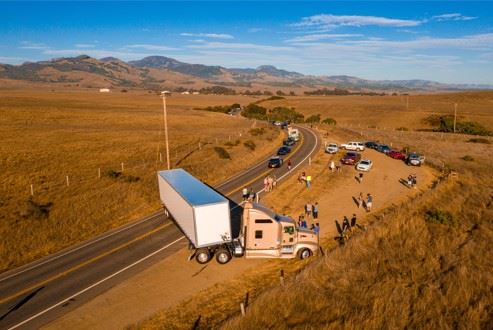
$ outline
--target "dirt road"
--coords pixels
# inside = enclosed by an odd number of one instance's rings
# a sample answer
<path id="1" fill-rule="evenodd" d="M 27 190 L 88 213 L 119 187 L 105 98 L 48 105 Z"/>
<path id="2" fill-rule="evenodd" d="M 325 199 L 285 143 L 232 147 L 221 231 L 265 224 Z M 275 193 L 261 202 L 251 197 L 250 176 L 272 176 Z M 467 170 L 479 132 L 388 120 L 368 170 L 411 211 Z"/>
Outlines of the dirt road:
<path id="1" fill-rule="evenodd" d="M 46 326 L 50 329 L 114 329 L 121 328 L 151 316 L 158 311 L 169 308 L 211 286 L 234 279 L 266 262 L 277 262 L 239 259 L 233 259 L 227 266 L 220 266 L 216 263 L 212 262 L 204 266 L 193 261 L 187 263 L 188 251 L 185 249 L 115 287 L 88 303 Z M 320 215 L 321 235 L 327 237 L 335 236 L 336 232 L 334 224 L 335 219 L 341 220 L 344 215 L 350 217 L 354 212 L 363 223 L 366 210 L 358 209 L 353 199 L 361 192 L 365 195 L 370 192 L 374 197 L 373 212 L 391 205 L 403 202 L 410 196 L 427 187 L 433 179 L 433 172 L 428 167 L 408 167 L 402 161 L 394 160 L 373 150 L 368 150 L 363 153 L 363 158 L 373 159 L 374 167 L 369 173 L 364 173 L 363 182 L 359 183 L 355 178 L 357 172 L 350 166 L 344 166 L 342 173 L 331 173 L 326 165 L 334 156 L 321 153 L 313 163 L 304 170 L 314 178 L 313 186 L 309 189 L 296 182 L 296 175 L 281 184 L 277 190 L 263 197 L 263 202 L 267 205 L 296 217 L 302 213 L 304 204 L 309 201 L 313 203 L 317 201 L 320 206 Z M 406 177 L 411 173 L 416 173 L 418 177 L 418 189 L 410 189 L 398 181 Z"/>

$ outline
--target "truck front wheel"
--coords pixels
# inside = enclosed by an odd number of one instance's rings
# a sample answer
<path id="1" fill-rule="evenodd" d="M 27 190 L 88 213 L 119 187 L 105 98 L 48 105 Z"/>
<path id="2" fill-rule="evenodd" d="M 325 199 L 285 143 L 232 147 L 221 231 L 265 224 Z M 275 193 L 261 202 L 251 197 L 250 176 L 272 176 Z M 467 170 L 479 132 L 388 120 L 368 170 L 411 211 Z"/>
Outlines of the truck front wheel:
<path id="1" fill-rule="evenodd" d="M 228 250 L 224 249 L 220 248 L 222 249 L 217 250 L 215 254 L 216 258 L 216 261 L 220 264 L 224 264 L 228 263 L 231 259 L 232 258 L 231 254 Z"/>
<path id="2" fill-rule="evenodd" d="M 210 261 L 211 257 L 211 255 L 208 249 L 198 249 L 195 256 L 196 261 L 200 264 L 204 264 Z"/>
<path id="3" fill-rule="evenodd" d="M 306 248 L 303 249 L 298 252 L 298 254 L 300 259 L 302 260 L 308 258 L 312 255 L 312 251 L 310 249 Z"/>

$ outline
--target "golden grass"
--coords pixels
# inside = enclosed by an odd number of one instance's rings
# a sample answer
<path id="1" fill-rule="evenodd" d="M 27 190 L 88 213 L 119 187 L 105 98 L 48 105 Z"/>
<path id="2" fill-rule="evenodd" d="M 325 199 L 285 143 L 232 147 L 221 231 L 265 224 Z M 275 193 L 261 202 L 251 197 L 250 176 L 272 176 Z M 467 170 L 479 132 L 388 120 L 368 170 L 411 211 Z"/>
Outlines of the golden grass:
<path id="1" fill-rule="evenodd" d="M 2 187 L 0 195 L 1 212 L 0 217 L 0 270 L 10 269 L 84 240 L 138 218 L 160 208 L 156 184 L 156 171 L 165 168 L 164 136 L 162 132 L 162 103 L 157 95 L 144 92 L 103 94 L 87 92 L 11 91 L 0 93 L 0 161 L 2 169 L 0 176 Z M 262 136 L 250 136 L 250 127 L 261 124 L 220 114 L 190 110 L 196 107 L 221 104 L 248 103 L 251 99 L 244 97 L 205 96 L 172 96 L 168 101 L 168 114 L 171 164 L 185 168 L 200 178 L 213 185 L 269 155 L 281 141 L 282 135 L 276 130 L 269 127 Z M 230 153 L 232 160 L 218 159 L 214 146 L 222 146 Z M 121 171 L 121 162 L 124 168 L 122 177 L 114 179 L 107 175 L 108 170 Z M 258 148 L 253 152 L 242 145 L 245 140 L 254 140 Z M 240 145 L 229 147 L 224 145 L 231 140 L 240 140 Z M 34 194 L 30 203 L 30 187 L 32 183 Z M 49 216 L 43 216 L 42 208 L 49 211 Z M 65 183 L 68 175 L 69 186 Z M 99 168 L 102 175 L 98 179 Z M 139 178 L 135 183 L 131 178 Z"/>
<path id="2" fill-rule="evenodd" d="M 327 255 L 307 263 L 270 261 L 261 269 L 244 274 L 243 278 L 204 291 L 187 301 L 135 326 L 146 329 L 191 328 L 200 316 L 199 328 L 263 329 L 268 328 L 367 328 L 371 329 L 392 328 L 488 328 L 493 321 L 493 314 L 490 307 L 493 303 L 493 276 L 491 272 L 493 265 L 493 254 L 488 252 L 493 236 L 493 184 L 489 162 L 481 161 L 466 162 L 460 159 L 465 150 L 475 158 L 482 154 L 491 154 L 491 147 L 467 142 L 468 137 L 449 135 L 447 141 L 438 134 L 419 132 L 404 132 L 369 130 L 363 139 L 393 140 L 394 145 L 409 146 L 425 152 L 428 162 L 438 169 L 445 164 L 459 172 L 459 176 L 435 182 L 434 188 L 421 193 L 399 205 L 390 205 L 380 213 L 368 216 L 365 220 L 369 231 L 356 234 L 344 248 L 339 248 L 330 238 L 322 242 Z M 314 170 L 315 181 L 328 182 L 322 186 L 312 186 L 318 191 L 293 191 L 294 179 L 290 178 L 288 184 L 280 186 L 276 200 L 266 197 L 263 202 L 287 212 L 299 210 L 302 202 L 290 197 L 303 195 L 303 200 L 314 195 L 332 193 L 328 179 L 323 171 Z M 427 223 L 423 214 L 431 207 L 450 212 L 460 221 L 458 228 Z M 347 129 L 331 128 L 330 135 L 343 139 L 362 139 L 359 133 Z M 239 303 L 244 300 L 246 292 L 250 292 L 249 305 L 245 318 L 239 313 Z M 278 277 L 280 267 L 290 276 L 285 287 L 280 287 Z M 318 169 L 324 165 L 315 160 L 313 168 Z M 343 180 L 346 173 L 335 180 Z"/>

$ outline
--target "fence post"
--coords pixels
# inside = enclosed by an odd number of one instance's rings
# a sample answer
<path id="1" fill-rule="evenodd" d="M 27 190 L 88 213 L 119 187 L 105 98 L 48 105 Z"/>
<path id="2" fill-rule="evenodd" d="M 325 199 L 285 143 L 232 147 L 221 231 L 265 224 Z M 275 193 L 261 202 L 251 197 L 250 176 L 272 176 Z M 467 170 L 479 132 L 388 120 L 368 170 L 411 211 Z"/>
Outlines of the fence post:
<path id="1" fill-rule="evenodd" d="M 162 162 L 162 154 L 160 151 L 159 156 L 159 161 Z"/>
<path id="2" fill-rule="evenodd" d="M 124 169 L 124 164 L 122 161 L 121 166 L 121 170 L 123 173 Z"/>
<path id="3" fill-rule="evenodd" d="M 309 157 L 309 166 L 311 166 L 311 157 Z"/>
<path id="4" fill-rule="evenodd" d="M 241 304 L 240 302 L 240 307 L 242 316 L 245 316 L 245 307 L 243 301 Z"/>
<path id="5" fill-rule="evenodd" d="M 282 268 L 280 271 L 280 283 L 283 288 L 285 284 L 284 279 L 284 271 Z"/>
<path id="6" fill-rule="evenodd" d="M 69 178 L 67 174 L 66 179 L 67 188 L 69 185 Z"/>
<path id="7" fill-rule="evenodd" d="M 33 184 L 31 184 L 30 187 L 31 196 L 33 196 L 34 195 Z"/>
<path id="8" fill-rule="evenodd" d="M 101 170 L 102 169 L 98 168 L 98 179 L 102 178 L 101 177 Z"/>

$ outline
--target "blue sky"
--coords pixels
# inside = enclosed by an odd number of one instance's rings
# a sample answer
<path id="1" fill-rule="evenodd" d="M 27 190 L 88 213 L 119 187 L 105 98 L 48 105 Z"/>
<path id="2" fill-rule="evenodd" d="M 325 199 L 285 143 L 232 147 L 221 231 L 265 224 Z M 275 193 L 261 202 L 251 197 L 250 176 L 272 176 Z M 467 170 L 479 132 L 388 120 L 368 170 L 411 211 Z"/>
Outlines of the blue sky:
<path id="1" fill-rule="evenodd" d="M 256 1 L 240 2 L 85 2 L 0 2 L 0 62 L 11 64 L 84 54 L 98 58 L 112 56 L 125 60 L 133 60 L 152 55 L 168 56 L 185 62 L 232 67 L 255 67 L 266 64 L 274 65 L 280 68 L 315 75 L 350 75 L 370 79 L 425 79 L 451 83 L 472 83 L 493 84 L 493 2 L 420 1 L 368 2 L 358 1 L 338 2 L 260 2 Z"/>

